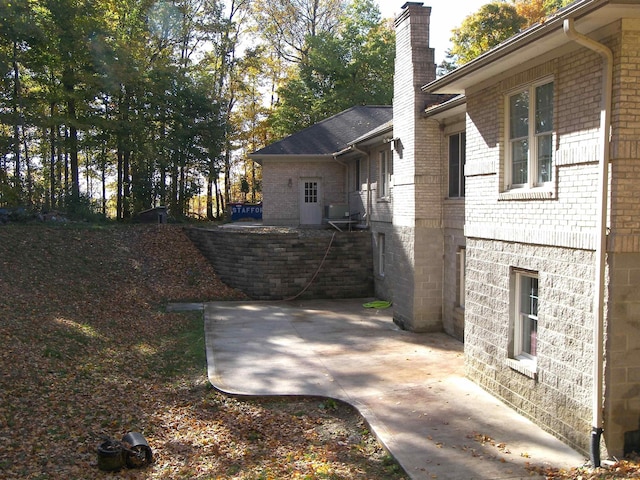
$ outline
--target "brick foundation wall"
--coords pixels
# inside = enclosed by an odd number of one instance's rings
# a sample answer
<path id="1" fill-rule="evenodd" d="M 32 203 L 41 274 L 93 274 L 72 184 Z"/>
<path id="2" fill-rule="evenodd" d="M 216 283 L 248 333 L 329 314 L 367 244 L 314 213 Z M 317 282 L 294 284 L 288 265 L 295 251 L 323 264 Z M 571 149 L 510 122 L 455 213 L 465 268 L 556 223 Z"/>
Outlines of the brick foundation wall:
<path id="1" fill-rule="evenodd" d="M 573 447 L 586 452 L 588 447 L 591 417 L 591 408 L 593 345 L 593 325 L 592 302 L 594 291 L 594 252 L 582 250 L 467 238 L 465 329 L 465 359 L 468 376 L 509 405 Z M 537 272 L 539 279 L 538 343 L 537 378 L 531 378 L 511 368 L 507 360 L 510 356 L 509 331 L 514 327 L 510 312 L 513 268 Z"/>
<path id="2" fill-rule="evenodd" d="M 328 230 L 262 229 L 240 231 L 221 228 L 206 229 L 202 228 L 189 228 L 185 230 L 189 237 L 211 263 L 219 276 L 227 285 L 241 290 L 256 300 L 277 300 L 289 298 L 299 294 L 309 283 L 318 269 L 323 264 L 312 284 L 299 298 L 359 298 L 374 296 L 371 236 L 369 231 L 347 232 L 333 232 Z"/>

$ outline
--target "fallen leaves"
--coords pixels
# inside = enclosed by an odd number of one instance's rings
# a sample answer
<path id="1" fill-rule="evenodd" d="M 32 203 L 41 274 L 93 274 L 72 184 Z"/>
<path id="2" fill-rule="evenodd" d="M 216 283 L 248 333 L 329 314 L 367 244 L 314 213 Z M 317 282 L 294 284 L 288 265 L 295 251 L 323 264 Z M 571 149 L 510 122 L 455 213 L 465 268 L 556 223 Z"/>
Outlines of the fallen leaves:
<path id="1" fill-rule="evenodd" d="M 16 479 L 68 479 L 115 478 L 98 470 L 96 448 L 105 437 L 120 438 L 128 431 L 142 432 L 154 452 L 154 464 L 141 470 L 122 470 L 116 478 L 132 479 L 218 479 L 282 478 L 406 479 L 370 434 L 364 433 L 359 418 L 342 403 L 321 409 L 313 400 L 245 402 L 223 396 L 211 388 L 206 379 L 201 312 L 166 312 L 163 306 L 171 302 L 241 299 L 245 296 L 223 284 L 178 226 L 146 225 L 99 227 L 67 224 L 58 226 L 12 225 L 0 228 L 0 456 L 0 477 Z M 325 428 L 339 422 L 340 428 Z"/>

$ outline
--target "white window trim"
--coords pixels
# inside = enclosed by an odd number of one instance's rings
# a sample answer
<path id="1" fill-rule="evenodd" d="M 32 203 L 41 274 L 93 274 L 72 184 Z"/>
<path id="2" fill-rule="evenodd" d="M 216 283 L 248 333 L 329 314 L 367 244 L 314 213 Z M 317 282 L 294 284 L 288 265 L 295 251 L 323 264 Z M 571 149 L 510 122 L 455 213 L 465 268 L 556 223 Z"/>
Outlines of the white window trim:
<path id="1" fill-rule="evenodd" d="M 537 272 L 526 271 L 522 270 L 513 270 L 511 319 L 512 327 L 510 330 L 510 342 L 512 346 L 512 352 L 509 358 L 507 358 L 507 365 L 518 372 L 533 378 L 537 378 L 537 357 L 523 351 L 522 338 L 522 333 L 523 323 L 520 318 L 521 314 L 521 295 L 522 277 L 526 277 L 539 279 Z M 538 320 L 537 314 L 535 319 Z"/>
<path id="2" fill-rule="evenodd" d="M 390 149 L 383 149 L 378 151 L 378 176 L 377 195 L 379 200 L 389 200 L 391 187 L 392 163 L 392 154 Z"/>
<path id="3" fill-rule="evenodd" d="M 505 127 L 504 131 L 505 147 L 504 192 L 500 195 L 500 200 L 519 199 L 547 199 L 555 196 L 555 173 L 552 177 L 551 181 L 537 184 L 537 142 L 531 140 L 536 139 L 535 128 L 535 108 L 531 108 L 531 104 L 535 104 L 535 88 L 550 83 L 554 83 L 553 111 L 552 146 L 556 144 L 557 136 L 556 113 L 556 102 L 557 96 L 555 78 L 550 75 L 534 82 L 505 93 L 504 102 Z M 513 164 L 510 131 L 510 97 L 528 90 L 530 99 L 529 118 L 529 132 L 528 137 L 529 141 L 528 184 L 512 184 L 512 170 Z M 554 147 L 552 147 L 552 156 L 551 169 L 555 169 L 555 162 Z"/>
<path id="4" fill-rule="evenodd" d="M 447 165 L 448 181 L 447 190 L 448 188 L 447 196 L 448 198 L 457 199 L 463 199 L 465 196 L 465 191 L 464 172 L 466 153 L 465 149 L 466 141 L 466 131 L 462 131 L 454 132 L 447 135 L 447 147 L 448 151 L 447 160 L 448 161 Z M 459 140 L 459 149 L 458 160 L 459 164 L 458 166 L 459 170 L 457 179 L 458 183 L 458 196 L 450 196 L 451 193 L 449 189 L 451 181 L 451 147 L 451 138 L 457 136 Z M 463 142 L 463 136 L 465 137 L 465 141 Z"/>

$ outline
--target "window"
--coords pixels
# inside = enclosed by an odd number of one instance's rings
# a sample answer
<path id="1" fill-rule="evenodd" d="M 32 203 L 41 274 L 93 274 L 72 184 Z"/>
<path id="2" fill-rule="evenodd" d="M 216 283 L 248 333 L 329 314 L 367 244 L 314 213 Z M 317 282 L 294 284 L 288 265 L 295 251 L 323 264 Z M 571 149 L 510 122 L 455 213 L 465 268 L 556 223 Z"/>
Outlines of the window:
<path id="1" fill-rule="evenodd" d="M 449 136 L 449 192 L 448 197 L 453 198 L 464 197 L 465 193 L 465 182 L 464 171 L 466 144 L 466 136 L 465 132 L 462 132 Z"/>
<path id="2" fill-rule="evenodd" d="M 538 278 L 537 274 L 528 272 L 515 272 L 515 284 L 513 316 L 513 336 L 512 340 L 513 350 L 513 359 L 519 361 L 525 369 L 534 372 L 536 367 L 537 347 L 538 315 L 538 307 L 539 303 L 538 294 Z"/>
<path id="3" fill-rule="evenodd" d="M 552 81 L 547 83 L 533 85 L 508 97 L 507 113 L 508 119 L 507 184 L 514 188 L 529 188 L 538 187 L 552 181 L 553 119 L 553 108 L 554 86 Z"/>
<path id="4" fill-rule="evenodd" d="M 304 181 L 304 203 L 318 203 L 318 181 Z"/>
<path id="5" fill-rule="evenodd" d="M 379 167 L 378 190 L 378 197 L 387 199 L 390 195 L 391 162 L 391 150 L 383 150 L 379 152 Z"/>
<path id="6" fill-rule="evenodd" d="M 355 160 L 354 169 L 354 190 L 359 192 L 362 188 L 360 177 L 361 163 L 360 159 Z"/>
<path id="7" fill-rule="evenodd" d="M 386 253 L 385 234 L 379 232 L 378 237 L 378 272 L 380 276 L 384 276 L 385 274 Z"/>

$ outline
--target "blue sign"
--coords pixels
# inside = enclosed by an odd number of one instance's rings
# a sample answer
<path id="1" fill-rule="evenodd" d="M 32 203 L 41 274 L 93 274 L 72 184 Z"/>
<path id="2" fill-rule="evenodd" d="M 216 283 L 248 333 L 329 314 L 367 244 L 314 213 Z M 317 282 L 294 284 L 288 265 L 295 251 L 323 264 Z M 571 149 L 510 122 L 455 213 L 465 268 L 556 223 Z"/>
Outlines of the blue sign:
<path id="1" fill-rule="evenodd" d="M 231 220 L 236 221 L 246 219 L 251 219 L 262 220 L 262 203 L 254 204 L 235 203 L 231 205 Z"/>

